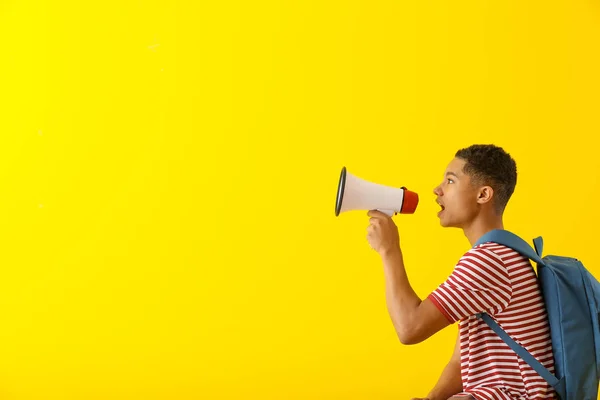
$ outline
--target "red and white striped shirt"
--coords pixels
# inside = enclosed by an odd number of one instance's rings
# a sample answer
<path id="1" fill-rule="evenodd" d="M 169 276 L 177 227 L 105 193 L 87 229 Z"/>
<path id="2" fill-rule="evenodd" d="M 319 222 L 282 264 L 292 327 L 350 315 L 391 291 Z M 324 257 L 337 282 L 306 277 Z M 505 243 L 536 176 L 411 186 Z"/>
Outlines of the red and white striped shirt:
<path id="1" fill-rule="evenodd" d="M 554 363 L 546 311 L 536 277 L 529 260 L 508 247 L 489 242 L 471 249 L 463 255 L 447 280 L 431 293 L 428 297 L 451 323 L 459 322 L 462 388 L 460 395 L 472 395 L 476 400 L 484 399 L 488 400 L 505 399 L 511 400 L 556 399 L 554 389 L 492 331 L 485 322 L 474 315 L 480 312 L 487 312 L 515 341 L 523 346 L 550 371 L 554 374 Z"/>

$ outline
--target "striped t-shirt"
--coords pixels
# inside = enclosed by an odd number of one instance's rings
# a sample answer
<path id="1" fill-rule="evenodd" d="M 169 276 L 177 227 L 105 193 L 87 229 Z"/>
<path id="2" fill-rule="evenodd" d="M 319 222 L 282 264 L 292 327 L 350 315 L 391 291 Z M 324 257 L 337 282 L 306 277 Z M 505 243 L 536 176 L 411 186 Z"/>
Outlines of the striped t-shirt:
<path id="1" fill-rule="evenodd" d="M 554 373 L 554 363 L 546 311 L 535 274 L 529 260 L 507 247 L 489 242 L 471 249 L 463 255 L 447 280 L 431 293 L 428 297 L 451 323 L 459 321 L 461 368 L 463 390 L 459 395 L 472 395 L 476 400 L 515 399 L 523 400 L 538 399 L 556 399 L 554 389 L 492 331 L 483 320 L 475 318 L 477 313 L 486 312 L 518 343 L 524 347 L 550 371 Z"/>

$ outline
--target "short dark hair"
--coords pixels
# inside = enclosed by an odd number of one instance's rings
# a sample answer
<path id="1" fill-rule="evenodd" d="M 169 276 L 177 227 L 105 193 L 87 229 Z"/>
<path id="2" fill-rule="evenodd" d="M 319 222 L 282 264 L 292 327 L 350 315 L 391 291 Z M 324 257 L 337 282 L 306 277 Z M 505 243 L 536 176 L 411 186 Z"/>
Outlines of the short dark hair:
<path id="1" fill-rule="evenodd" d="M 494 204 L 498 213 L 502 213 L 505 208 L 515 189 L 517 178 L 517 172 L 516 163 L 512 157 L 502 148 L 492 144 L 475 144 L 457 151 L 455 156 L 465 161 L 463 172 L 471 177 L 474 185 L 488 185 L 493 188 L 496 200 Z"/>

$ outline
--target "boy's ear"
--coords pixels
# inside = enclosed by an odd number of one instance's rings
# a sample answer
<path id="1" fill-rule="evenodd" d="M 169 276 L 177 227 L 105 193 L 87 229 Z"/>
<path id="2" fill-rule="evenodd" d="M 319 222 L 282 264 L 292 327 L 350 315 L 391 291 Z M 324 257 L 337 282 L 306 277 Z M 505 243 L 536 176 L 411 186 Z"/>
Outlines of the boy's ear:
<path id="1" fill-rule="evenodd" d="M 478 193 L 477 201 L 479 204 L 483 204 L 487 203 L 491 201 L 494 193 L 493 188 L 490 186 L 484 186 L 482 187 L 481 187 Z"/>

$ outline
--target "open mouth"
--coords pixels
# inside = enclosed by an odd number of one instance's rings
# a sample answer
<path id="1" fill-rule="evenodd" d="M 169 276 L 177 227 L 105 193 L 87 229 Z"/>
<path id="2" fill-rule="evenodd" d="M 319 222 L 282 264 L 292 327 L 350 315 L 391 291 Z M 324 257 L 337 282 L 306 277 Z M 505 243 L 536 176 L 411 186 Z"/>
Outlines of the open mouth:
<path id="1" fill-rule="evenodd" d="M 445 209 L 445 206 L 439 203 L 438 204 L 440 207 L 440 211 L 439 209 L 438 215 L 442 213 Z"/>

